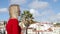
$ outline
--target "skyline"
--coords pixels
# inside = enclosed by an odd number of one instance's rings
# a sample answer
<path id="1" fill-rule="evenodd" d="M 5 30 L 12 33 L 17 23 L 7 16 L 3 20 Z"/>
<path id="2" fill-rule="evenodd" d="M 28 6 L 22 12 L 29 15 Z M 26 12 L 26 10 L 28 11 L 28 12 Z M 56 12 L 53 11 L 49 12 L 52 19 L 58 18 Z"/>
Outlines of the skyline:
<path id="1" fill-rule="evenodd" d="M 34 18 L 36 18 L 34 20 L 41 22 L 51 22 L 60 21 L 60 3 L 59 5 L 60 1 L 60 0 L 0 0 L 0 21 L 8 20 L 9 18 L 9 13 L 8 9 L 11 4 L 19 4 L 20 5 L 20 9 L 22 13 L 23 11 L 24 10 L 28 10 L 32 13 Z"/>

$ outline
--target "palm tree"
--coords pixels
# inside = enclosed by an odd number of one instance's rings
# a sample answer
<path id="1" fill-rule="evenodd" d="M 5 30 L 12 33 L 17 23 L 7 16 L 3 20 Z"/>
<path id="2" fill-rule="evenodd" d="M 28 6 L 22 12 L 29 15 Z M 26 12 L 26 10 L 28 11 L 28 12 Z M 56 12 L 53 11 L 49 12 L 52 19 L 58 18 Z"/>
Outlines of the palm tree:
<path id="1" fill-rule="evenodd" d="M 29 25 L 33 23 L 33 19 L 34 19 L 32 14 L 27 10 L 25 10 L 21 15 L 21 21 L 23 21 L 24 19 L 25 23 L 24 23 L 26 27 L 26 34 L 27 34 L 27 29 Z"/>
<path id="2" fill-rule="evenodd" d="M 33 19 L 34 19 L 32 14 L 27 10 L 25 10 L 21 15 L 21 21 L 24 20 L 28 22 L 29 22 L 30 25 L 32 21 L 33 24 Z"/>

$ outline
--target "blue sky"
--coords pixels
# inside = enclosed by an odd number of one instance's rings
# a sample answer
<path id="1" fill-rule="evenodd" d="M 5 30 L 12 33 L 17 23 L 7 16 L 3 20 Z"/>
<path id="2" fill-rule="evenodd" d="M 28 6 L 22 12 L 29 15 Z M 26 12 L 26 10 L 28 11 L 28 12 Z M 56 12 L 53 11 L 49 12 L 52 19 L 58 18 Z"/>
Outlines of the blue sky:
<path id="1" fill-rule="evenodd" d="M 14 4 L 19 4 L 20 6 L 21 12 L 23 12 L 23 10 L 28 10 L 32 13 L 34 18 L 36 18 L 34 20 L 41 22 L 53 22 L 57 21 L 55 22 L 60 21 L 60 0 L 0 0 L 0 21 L 5 21 L 3 20 L 7 21 L 9 18 L 9 14 L 8 9 L 9 5 Z"/>

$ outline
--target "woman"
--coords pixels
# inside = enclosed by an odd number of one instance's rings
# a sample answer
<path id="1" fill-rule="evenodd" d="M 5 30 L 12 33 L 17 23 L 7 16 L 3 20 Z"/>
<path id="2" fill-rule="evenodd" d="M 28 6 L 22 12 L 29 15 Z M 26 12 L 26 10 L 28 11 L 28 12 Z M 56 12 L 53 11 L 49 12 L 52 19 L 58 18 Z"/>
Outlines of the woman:
<path id="1" fill-rule="evenodd" d="M 6 26 L 7 34 L 21 34 L 21 27 L 19 25 L 18 17 L 20 12 L 19 11 L 19 5 L 14 4 L 9 7 L 10 19 L 9 18 L 8 22 Z"/>

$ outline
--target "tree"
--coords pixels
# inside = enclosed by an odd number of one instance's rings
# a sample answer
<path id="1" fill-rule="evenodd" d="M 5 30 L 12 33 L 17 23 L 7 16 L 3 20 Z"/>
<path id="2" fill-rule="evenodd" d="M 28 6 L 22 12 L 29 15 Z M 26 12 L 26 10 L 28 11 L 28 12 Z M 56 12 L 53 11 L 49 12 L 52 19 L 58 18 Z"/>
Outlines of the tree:
<path id="1" fill-rule="evenodd" d="M 26 27 L 26 34 L 27 34 L 27 29 L 30 24 L 34 23 L 33 19 L 34 19 L 32 14 L 27 10 L 25 10 L 21 15 L 21 21 L 25 21 L 25 23 L 24 23 Z"/>
<path id="2" fill-rule="evenodd" d="M 34 23 L 33 19 L 34 19 L 32 14 L 27 10 L 25 10 L 21 15 L 21 21 L 23 21 L 23 20 L 29 23 L 30 24 Z"/>
<path id="3" fill-rule="evenodd" d="M 60 23 L 56 23 L 56 24 L 53 25 L 56 26 L 60 27 Z"/>

